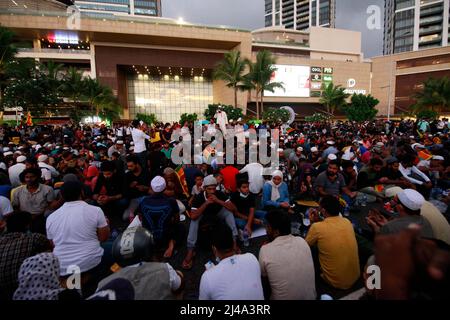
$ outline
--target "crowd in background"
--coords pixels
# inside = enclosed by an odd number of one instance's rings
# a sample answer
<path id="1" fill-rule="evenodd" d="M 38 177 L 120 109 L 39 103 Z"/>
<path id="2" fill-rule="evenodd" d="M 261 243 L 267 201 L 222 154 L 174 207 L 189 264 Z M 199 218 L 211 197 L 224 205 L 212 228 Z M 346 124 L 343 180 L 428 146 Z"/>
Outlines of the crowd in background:
<path id="1" fill-rule="evenodd" d="M 199 299 L 318 299 L 324 293 L 352 291 L 363 286 L 371 265 L 378 265 L 384 273 L 381 290 L 365 287 L 362 299 L 442 298 L 449 280 L 450 210 L 450 124 L 447 119 L 432 121 L 421 120 L 379 121 L 362 123 L 336 122 L 250 125 L 242 121 L 201 125 L 204 132 L 235 130 L 245 138 L 244 164 L 235 164 L 239 154 L 232 154 L 233 163 L 220 163 L 227 158 L 225 145 L 220 149 L 217 142 L 192 140 L 195 123 L 148 125 L 138 120 L 109 127 L 103 125 L 25 126 L 0 128 L 0 299 L 172 299 L 182 297 L 186 274 L 193 267 L 200 242 L 207 242 L 215 259 L 206 267 L 199 284 Z M 269 171 L 260 162 L 250 163 L 249 131 L 280 129 L 278 155 L 281 163 Z M 186 163 L 179 165 L 172 162 L 172 152 L 179 143 L 201 144 L 203 152 L 192 156 L 202 164 Z M 261 228 L 265 230 L 267 240 L 256 255 L 242 252 L 252 234 Z M 71 290 L 66 281 L 77 271 L 81 276 L 81 290 Z M 292 227 L 296 216 L 303 217 L 304 233 L 295 234 Z M 181 264 L 174 267 L 166 262 L 182 251 L 184 255 Z M 178 128 L 182 138 L 173 140 L 173 134 Z M 274 142 L 269 138 L 267 142 L 269 151 Z M 108 290 L 116 292 L 114 298 L 107 294 Z"/>

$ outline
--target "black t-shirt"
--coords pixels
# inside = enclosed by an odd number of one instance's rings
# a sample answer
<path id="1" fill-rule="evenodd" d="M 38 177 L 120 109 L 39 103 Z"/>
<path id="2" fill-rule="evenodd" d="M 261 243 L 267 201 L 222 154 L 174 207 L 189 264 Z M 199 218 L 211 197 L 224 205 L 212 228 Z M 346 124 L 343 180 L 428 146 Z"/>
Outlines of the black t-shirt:
<path id="1" fill-rule="evenodd" d="M 403 177 L 402 173 L 399 170 L 395 171 L 388 168 L 383 168 L 381 172 L 381 177 L 386 177 L 390 180 L 398 180 Z"/>
<path id="2" fill-rule="evenodd" d="M 130 199 L 138 198 L 147 195 L 147 192 L 142 192 L 135 188 L 130 188 L 130 184 L 135 181 L 140 185 L 149 186 L 150 184 L 150 176 L 147 171 L 143 170 L 142 170 L 140 175 L 137 176 L 130 172 L 125 173 L 125 184 L 124 189 L 127 197 Z"/>
<path id="3" fill-rule="evenodd" d="M 218 214 L 221 210 L 223 208 L 220 204 L 214 203 L 208 205 L 203 213 L 204 216 L 214 216 Z M 192 209 L 198 209 L 206 202 L 205 193 L 206 192 L 204 192 L 195 196 L 193 201 L 192 204 Z M 216 191 L 215 196 L 220 200 L 224 201 L 224 202 L 229 200 L 229 198 L 223 193 L 219 191 Z"/>
<path id="4" fill-rule="evenodd" d="M 248 216 L 251 208 L 255 208 L 256 200 L 256 198 L 254 194 L 250 193 L 249 194 L 246 198 L 244 198 L 240 196 L 240 192 L 234 192 L 231 196 L 231 201 L 238 209 L 239 213 L 243 214 Z"/>

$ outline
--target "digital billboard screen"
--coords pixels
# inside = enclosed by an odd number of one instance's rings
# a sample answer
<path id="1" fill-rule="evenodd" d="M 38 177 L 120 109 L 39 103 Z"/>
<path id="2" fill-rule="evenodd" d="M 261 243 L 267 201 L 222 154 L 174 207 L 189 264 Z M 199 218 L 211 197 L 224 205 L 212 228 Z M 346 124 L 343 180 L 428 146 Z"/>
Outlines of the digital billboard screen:
<path id="1" fill-rule="evenodd" d="M 308 66 L 278 65 L 274 65 L 277 69 L 272 75 L 271 82 L 282 82 L 284 86 L 284 90 L 280 88 L 276 88 L 274 92 L 265 91 L 263 96 L 272 97 L 310 97 L 310 72 L 311 68 Z"/>

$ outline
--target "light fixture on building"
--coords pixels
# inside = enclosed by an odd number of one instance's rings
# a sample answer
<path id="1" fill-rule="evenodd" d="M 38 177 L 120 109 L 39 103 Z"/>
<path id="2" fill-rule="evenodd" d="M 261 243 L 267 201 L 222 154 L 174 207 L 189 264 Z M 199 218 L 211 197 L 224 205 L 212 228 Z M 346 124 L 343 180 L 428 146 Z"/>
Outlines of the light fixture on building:
<path id="1" fill-rule="evenodd" d="M 174 78 L 175 81 L 179 81 L 180 79 L 178 75 L 177 74 Z"/>
<path id="2" fill-rule="evenodd" d="M 164 80 L 169 80 L 170 79 L 169 75 L 164 75 Z"/>

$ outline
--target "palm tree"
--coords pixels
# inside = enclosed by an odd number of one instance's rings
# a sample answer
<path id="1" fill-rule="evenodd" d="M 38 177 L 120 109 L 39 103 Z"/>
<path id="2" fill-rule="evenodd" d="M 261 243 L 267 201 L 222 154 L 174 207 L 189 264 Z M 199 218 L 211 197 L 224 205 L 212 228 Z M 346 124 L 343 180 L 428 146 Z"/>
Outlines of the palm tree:
<path id="1" fill-rule="evenodd" d="M 79 70 L 74 67 L 70 67 L 67 71 L 66 75 L 64 77 L 62 85 L 62 90 L 64 94 L 70 101 L 73 105 L 74 109 L 76 106 L 80 101 L 83 92 L 85 87 L 85 85 L 82 74 Z"/>
<path id="2" fill-rule="evenodd" d="M 254 63 L 249 63 L 249 68 L 250 70 L 248 74 L 244 76 L 244 87 L 248 90 L 255 90 L 256 94 L 256 104 L 257 118 L 259 119 L 263 111 L 264 95 L 264 91 L 268 91 L 273 92 L 276 88 L 280 88 L 284 89 L 283 83 L 279 82 L 272 82 L 272 77 L 273 73 L 277 70 L 275 66 L 276 59 L 273 56 L 271 52 L 266 50 L 262 50 L 257 53 L 256 62 Z M 261 105 L 261 109 L 260 111 L 259 105 Z"/>
<path id="3" fill-rule="evenodd" d="M 244 89 L 242 82 L 243 82 L 243 74 L 248 63 L 248 59 L 242 59 L 240 51 L 233 50 L 224 54 L 224 59 L 218 63 L 214 70 L 213 74 L 213 78 L 219 80 L 225 81 L 227 87 L 233 88 L 234 92 L 234 106 L 238 108 L 237 101 L 237 92 Z"/>
<path id="4" fill-rule="evenodd" d="M 11 43 L 13 43 L 14 33 L 8 29 L 0 26 L 0 74 L 3 74 L 5 70 L 7 64 L 13 60 L 17 52 L 17 48 Z"/>
<path id="5" fill-rule="evenodd" d="M 40 64 L 40 69 L 41 75 L 49 92 L 54 98 L 58 104 L 60 102 L 62 90 L 63 90 L 62 73 L 63 64 L 59 64 L 52 61 L 50 61 L 45 64 Z"/>
<path id="6" fill-rule="evenodd" d="M 334 86 L 334 84 L 330 82 L 327 86 L 325 83 L 322 86 L 322 90 L 323 92 L 319 102 L 326 107 L 327 113 L 332 116 L 334 116 L 335 111 L 340 108 L 347 104 L 346 99 L 350 97 L 350 94 L 345 93 L 345 89 L 338 85 Z"/>
<path id="7" fill-rule="evenodd" d="M 450 108 L 450 78 L 446 77 L 441 78 L 430 78 L 425 81 L 423 85 L 423 90 L 414 95 L 414 97 L 417 101 L 415 105 L 412 106 L 415 112 L 419 112 L 430 108 L 433 111 L 442 112 Z"/>
<path id="8" fill-rule="evenodd" d="M 85 87 L 83 96 L 86 100 L 92 112 L 95 110 L 97 117 L 100 113 L 100 112 L 104 113 L 107 111 L 120 111 L 120 106 L 117 101 L 116 97 L 114 96 L 110 87 L 102 85 L 95 79 L 90 78 L 84 79 Z"/>

